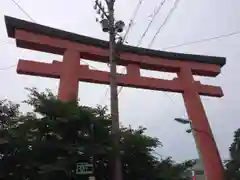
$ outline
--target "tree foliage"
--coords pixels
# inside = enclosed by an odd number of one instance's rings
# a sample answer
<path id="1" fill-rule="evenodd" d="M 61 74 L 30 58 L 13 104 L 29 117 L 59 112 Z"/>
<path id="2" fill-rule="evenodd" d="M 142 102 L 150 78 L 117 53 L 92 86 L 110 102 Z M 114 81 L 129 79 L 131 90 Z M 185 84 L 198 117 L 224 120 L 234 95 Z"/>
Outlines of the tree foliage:
<path id="1" fill-rule="evenodd" d="M 111 118 L 107 113 L 107 109 L 102 107 L 92 108 L 84 106 L 80 106 L 77 102 L 61 102 L 49 91 L 40 94 L 36 89 L 29 89 L 30 92 L 29 97 L 25 102 L 33 107 L 33 112 L 22 114 L 19 110 L 19 105 L 13 103 L 5 100 L 0 102 L 0 161 L 0 178 L 11 180 L 55 180 L 86 179 L 86 177 L 78 177 L 75 172 L 77 162 L 85 161 L 94 163 L 94 174 L 97 180 L 110 180 L 112 176 L 112 155 L 115 150 L 111 138 Z M 164 159 L 160 159 L 154 156 L 152 152 L 161 144 L 157 138 L 153 138 L 145 134 L 146 129 L 142 127 L 135 129 L 128 127 L 121 127 L 120 136 L 120 149 L 124 176 L 124 180 L 182 180 L 187 179 L 181 176 L 185 170 L 193 165 L 192 160 L 181 164 L 177 164 L 169 158 Z"/>
<path id="2" fill-rule="evenodd" d="M 240 178 L 240 129 L 239 129 L 234 132 L 234 137 L 233 142 L 230 147 L 229 149 L 230 155 L 230 159 L 226 164 L 226 175 L 228 180 L 239 180 Z"/>

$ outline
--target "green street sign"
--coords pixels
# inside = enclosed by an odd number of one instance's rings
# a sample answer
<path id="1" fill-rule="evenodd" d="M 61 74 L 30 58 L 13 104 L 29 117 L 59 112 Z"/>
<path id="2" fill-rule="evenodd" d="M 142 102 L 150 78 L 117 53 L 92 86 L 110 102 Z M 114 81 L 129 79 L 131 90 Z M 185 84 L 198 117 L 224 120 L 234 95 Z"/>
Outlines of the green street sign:
<path id="1" fill-rule="evenodd" d="M 93 164 L 82 162 L 78 163 L 77 162 L 76 169 L 76 174 L 81 175 L 86 175 L 93 174 Z"/>

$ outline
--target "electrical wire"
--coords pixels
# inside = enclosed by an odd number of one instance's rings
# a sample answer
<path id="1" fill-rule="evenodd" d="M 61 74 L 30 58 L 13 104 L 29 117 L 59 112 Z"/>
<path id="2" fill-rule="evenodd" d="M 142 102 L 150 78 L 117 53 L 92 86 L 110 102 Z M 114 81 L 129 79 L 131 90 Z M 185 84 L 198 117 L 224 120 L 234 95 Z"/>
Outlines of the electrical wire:
<path id="1" fill-rule="evenodd" d="M 134 21 L 136 18 L 138 12 L 143 2 L 143 0 L 139 0 L 139 1 L 134 11 L 133 10 L 133 14 L 130 20 L 125 34 L 124 35 L 122 41 L 121 39 L 122 43 L 127 43 L 127 42 L 126 40 L 128 35 L 130 31 L 133 26 Z M 107 96 L 108 92 L 108 87 L 105 92 L 104 96 L 100 102 L 101 105 L 101 102 L 105 100 Z"/>
<path id="2" fill-rule="evenodd" d="M 238 31 L 230 33 L 217 36 L 209 38 L 206 38 L 194 41 L 187 42 L 176 45 L 170 46 L 163 48 L 162 49 L 162 50 L 166 50 L 179 47 L 185 46 L 198 43 L 206 42 L 215 40 L 225 38 L 230 36 L 234 36 L 235 35 L 240 34 L 240 31 Z"/>
<path id="3" fill-rule="evenodd" d="M 166 25 L 174 11 L 175 10 L 176 10 L 180 1 L 181 0 L 176 0 L 173 7 L 169 12 L 165 19 L 161 25 L 158 29 L 150 43 L 149 42 L 148 48 L 152 48 L 151 47 L 153 44 L 158 35 L 161 31 L 164 26 Z M 164 93 L 170 100 L 170 102 L 171 100 L 173 104 L 176 104 L 174 100 L 173 100 L 170 95 L 165 92 Z M 118 95 L 120 94 L 123 88 L 124 87 L 120 87 L 120 90 L 118 91 Z M 142 61 L 141 59 L 140 63 Z"/>
<path id="4" fill-rule="evenodd" d="M 128 27 L 125 34 L 123 38 L 123 42 L 125 42 L 125 40 L 126 40 L 129 33 L 133 25 L 135 19 L 140 8 L 142 3 L 143 3 L 143 0 L 139 0 L 139 1 L 133 13 L 132 18 L 131 18 L 129 23 L 128 26 Z"/>
<path id="5" fill-rule="evenodd" d="M 29 14 L 25 11 L 17 1 L 14 0 L 10 0 L 25 14 L 31 21 L 36 22 Z"/>
<path id="6" fill-rule="evenodd" d="M 175 10 L 176 10 L 180 1 L 181 0 L 176 0 L 173 7 L 170 11 L 162 24 L 158 29 L 151 41 L 149 45 L 147 46 L 150 48 L 152 46 L 158 35 L 161 31 L 164 26 L 166 25 L 174 11 Z"/>
<path id="7" fill-rule="evenodd" d="M 17 1 L 13 0 L 10 0 L 26 15 L 31 21 L 32 21 L 36 23 L 36 22 L 30 15 L 30 13 L 29 15 L 25 9 L 24 11 L 24 9 Z M 87 61 L 81 60 L 84 62 L 90 67 L 96 70 L 100 70 L 95 67 L 86 62 Z M 0 68 L 1 72 L 3 70 L 7 70 L 8 69 L 16 66 L 17 65 L 13 65 L 5 68 Z"/>
<path id="8" fill-rule="evenodd" d="M 151 21 L 149 23 L 146 29 L 138 42 L 137 46 L 139 46 L 141 43 L 143 39 L 146 35 L 148 31 L 156 17 L 159 13 L 161 9 L 166 1 L 167 0 L 162 0 L 164 1 L 161 1 L 159 6 L 158 6 L 157 10 L 154 14 Z M 154 41 L 157 36 L 164 25 L 166 25 L 167 22 L 173 12 L 177 7 L 178 4 L 180 0 L 176 0 L 174 4 L 174 6 L 170 11 L 163 23 L 160 27 L 157 32 L 154 36 L 152 40 L 148 46 L 148 48 L 150 48 Z M 123 88 L 124 87 L 120 87 L 119 92 L 118 90 L 118 95 L 120 94 Z"/>
<path id="9" fill-rule="evenodd" d="M 0 71 L 2 71 L 10 69 L 14 67 L 16 67 L 16 65 L 13 65 L 9 66 L 0 68 Z"/>
<path id="10" fill-rule="evenodd" d="M 164 4 L 166 1 L 167 0 L 161 0 L 160 3 L 157 8 L 153 15 L 153 16 L 150 22 L 149 22 L 147 27 L 143 33 L 137 44 L 137 46 L 140 46 L 142 42 L 142 41 L 146 35 L 149 30 L 149 29 L 157 16 L 162 8 Z"/>
<path id="11" fill-rule="evenodd" d="M 142 41 L 146 35 L 155 19 L 159 13 L 166 1 L 167 0 L 162 0 L 157 8 L 157 9 L 153 14 L 153 16 L 147 27 L 142 35 L 139 40 L 137 44 L 137 47 L 140 46 Z M 120 94 L 123 88 L 123 87 L 124 86 L 120 87 L 119 92 L 118 90 L 118 95 Z"/>
<path id="12" fill-rule="evenodd" d="M 174 11 L 177 8 L 180 1 L 181 0 L 176 0 L 173 7 L 169 12 L 167 16 L 160 27 L 159 28 L 153 38 L 151 42 L 149 43 L 148 48 L 152 48 L 151 47 L 153 44 L 156 38 L 161 31 L 162 28 L 166 25 Z M 170 99 L 170 102 L 171 100 L 174 105 L 175 103 L 175 102 L 171 97 L 169 94 L 164 91 L 163 91 L 166 96 Z"/>
<path id="13" fill-rule="evenodd" d="M 16 64 L 14 65 L 12 65 L 5 67 L 0 68 L 0 71 L 2 71 L 10 69 L 17 66 Z M 82 60 L 83 62 L 87 64 L 87 65 L 95 70 L 100 70 L 95 67 L 89 64 L 85 61 Z"/>
<path id="14" fill-rule="evenodd" d="M 220 39 L 225 38 L 239 34 L 240 34 L 240 31 L 235 31 L 237 32 L 233 32 L 231 33 L 225 34 L 218 36 L 217 36 L 210 38 L 206 38 L 194 41 L 184 43 L 172 46 L 166 47 L 167 48 L 162 48 L 162 50 L 166 50 L 179 47 L 185 46 L 198 43 L 207 42 Z M 165 91 L 165 93 L 174 104 L 176 102 L 174 101 L 173 100 Z"/>

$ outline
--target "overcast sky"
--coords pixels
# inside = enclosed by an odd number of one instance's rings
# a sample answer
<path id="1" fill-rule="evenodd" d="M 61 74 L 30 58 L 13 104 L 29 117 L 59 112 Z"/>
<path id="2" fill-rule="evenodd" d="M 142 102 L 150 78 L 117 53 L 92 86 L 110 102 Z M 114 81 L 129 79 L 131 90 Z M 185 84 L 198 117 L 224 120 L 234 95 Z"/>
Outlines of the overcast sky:
<path id="1" fill-rule="evenodd" d="M 153 91 L 128 88 L 124 88 L 119 97 L 120 109 L 120 121 L 124 124 L 129 124 L 135 127 L 142 125 L 148 128 L 147 133 L 152 136 L 158 137 L 165 147 L 156 150 L 164 156 L 172 156 L 174 160 L 179 161 L 198 157 L 193 139 L 193 137 L 184 131 L 188 128 L 172 120 L 176 117 L 187 117 L 181 94 L 168 93 Z M 221 99 L 205 97 L 202 98 L 216 141 L 223 159 L 228 158 L 228 148 L 232 141 L 233 137 L 233 132 L 240 127 L 239 116 L 240 116 L 239 95 L 237 94 L 240 90 L 240 81 L 238 73 L 240 70 L 240 34 L 231 37 L 169 49 L 176 52 L 218 56 L 222 56 L 227 58 L 227 63 L 223 70 L 221 75 L 215 79 L 207 78 L 200 78 L 201 82 L 211 84 L 222 86 L 225 96 Z M 201 39 L 214 37 L 220 35 L 240 31 L 240 0 L 180 0 L 178 6 L 167 23 L 157 37 L 152 47 L 154 49 L 159 49 Z M 18 103 L 26 99 L 27 93 L 23 87 L 36 87 L 42 91 L 46 88 L 50 89 L 57 94 L 58 80 L 16 74 L 16 65 L 19 58 L 22 58 L 49 63 L 53 60 L 61 60 L 60 56 L 44 53 L 35 52 L 16 48 L 14 41 L 7 37 L 4 19 L 4 15 L 10 16 L 31 21 L 11 0 L 1 0 L 0 7 L 0 53 L 1 57 L 0 66 L 0 79 L 2 83 L 0 94 L 0 99 L 6 98 Z M 107 40 L 108 36 L 102 32 L 99 24 L 95 22 L 96 14 L 93 8 L 94 0 L 43 0 L 39 1 L 25 0 L 16 0 L 22 7 L 37 23 L 72 32 Z M 127 39 L 130 45 L 136 45 L 141 35 L 144 31 L 153 14 L 154 10 L 161 1 L 157 0 L 145 0 L 141 6 Z M 94 106 L 101 103 L 109 106 L 109 92 L 105 97 L 107 86 L 103 85 L 84 83 L 79 83 L 79 96 L 81 104 L 85 105 Z M 175 0 L 166 0 L 166 3 L 161 10 L 143 41 L 142 46 L 147 48 L 150 41 L 168 13 L 173 6 Z M 127 25 L 139 0 L 118 0 L 116 3 L 116 18 L 124 20 Z M 142 71 L 142 75 L 163 78 L 169 78 L 174 76 L 161 73 Z M 98 69 L 108 70 L 107 66 L 103 64 L 89 62 Z M 31 109 L 24 104 L 21 110 L 26 111 Z"/>

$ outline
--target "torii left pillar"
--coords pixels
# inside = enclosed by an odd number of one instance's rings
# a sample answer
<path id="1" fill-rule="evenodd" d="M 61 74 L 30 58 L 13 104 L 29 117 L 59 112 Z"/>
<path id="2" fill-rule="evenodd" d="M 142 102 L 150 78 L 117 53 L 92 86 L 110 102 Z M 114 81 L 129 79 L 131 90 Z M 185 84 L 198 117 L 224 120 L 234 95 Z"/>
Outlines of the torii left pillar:
<path id="1" fill-rule="evenodd" d="M 76 100 L 78 97 L 78 86 L 79 82 L 78 75 L 78 71 L 80 64 L 80 53 L 71 49 L 66 49 L 63 56 L 63 61 L 60 66 L 61 66 L 60 71 L 60 81 L 58 93 L 58 98 L 63 101 L 76 101 Z"/>

